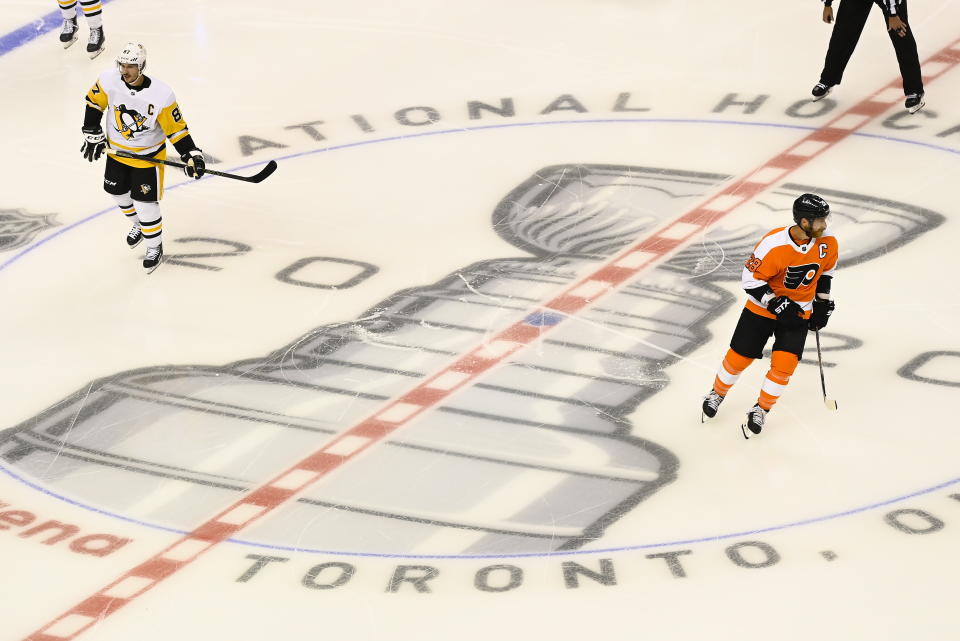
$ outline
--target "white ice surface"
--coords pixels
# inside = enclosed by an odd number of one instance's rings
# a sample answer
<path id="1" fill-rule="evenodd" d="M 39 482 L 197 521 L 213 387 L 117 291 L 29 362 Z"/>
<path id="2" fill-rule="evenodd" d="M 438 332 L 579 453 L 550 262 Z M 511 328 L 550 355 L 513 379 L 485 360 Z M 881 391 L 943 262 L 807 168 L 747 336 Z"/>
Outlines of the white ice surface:
<path id="1" fill-rule="evenodd" d="M 0 57 L 4 154 L 0 155 L 0 210 L 55 215 L 56 224 L 24 246 L 0 253 L 0 430 L 24 425 L 97 379 L 140 368 L 217 366 L 265 356 L 322 326 L 351 322 L 402 289 L 424 287 L 479 261 L 531 257 L 494 232 L 490 214 L 507 193 L 539 170 L 553 165 L 625 165 L 745 177 L 809 132 L 897 78 L 897 64 L 875 8 L 829 115 L 804 119 L 791 114 L 816 81 L 831 28 L 820 22 L 821 3 L 626 1 L 369 2 L 210 0 L 116 0 L 103 8 L 108 51 L 90 62 L 80 42 L 64 52 L 53 32 Z M 434 558 L 475 544 L 478 530 L 445 528 L 423 541 L 386 519 L 355 536 L 396 543 L 394 558 L 300 551 L 224 542 L 77 638 L 100 641 L 194 639 L 530 639 L 943 640 L 960 638 L 955 585 L 960 566 L 960 437 L 954 416 L 960 395 L 960 298 L 952 264 L 960 148 L 960 71 L 955 66 L 927 86 L 927 108 L 911 118 L 897 118 L 899 105 L 792 173 L 784 182 L 874 197 L 942 214 L 942 226 L 837 275 L 837 311 L 826 332 L 862 341 L 858 349 L 825 352 L 827 385 L 840 411 L 824 410 L 816 365 L 801 364 L 761 438 L 743 441 L 738 422 L 754 399 L 767 365 L 757 363 L 741 378 L 713 422 L 701 425 L 698 411 L 740 312 L 742 293 L 732 280 L 718 285 L 736 300 L 710 321 L 709 335 L 661 372 L 610 372 L 589 356 L 569 365 L 591 375 L 662 376 L 670 382 L 631 414 L 629 433 L 668 449 L 680 460 L 677 478 L 610 525 L 601 537 L 572 554 L 511 558 Z M 185 481 L 152 477 L 129 483 L 116 472 L 116 498 L 83 498 L 102 478 L 80 466 L 57 488 L 0 460 L 1 641 L 19 641 L 176 541 L 183 522 L 202 523 L 232 503 L 217 495 L 197 495 Z M 101 189 L 102 165 L 85 163 L 78 152 L 85 91 L 126 40 L 142 41 L 150 53 L 148 71 L 173 86 L 197 143 L 225 170 L 251 174 L 271 158 L 281 159 L 278 173 L 257 186 L 211 177 L 194 184 L 169 168 L 163 206 L 165 247 L 172 254 L 234 251 L 188 238 L 223 238 L 251 248 L 241 255 L 188 259 L 222 268 L 216 271 L 166 264 L 148 277 L 122 241 L 127 226 Z M 330 436 L 312 432 L 291 451 L 271 451 L 272 428 L 258 426 L 232 439 L 200 434 L 204 421 L 168 425 L 169 431 L 133 434 L 123 455 L 148 457 L 175 437 L 194 470 L 213 476 L 242 469 L 282 472 Z M 550 500 L 559 477 L 539 469 L 497 486 L 492 479 L 442 479 L 452 497 L 469 488 L 488 491 L 460 514 L 466 522 L 496 522 L 503 512 Z M 281 283 L 275 275 L 304 258 L 320 256 L 374 264 L 378 273 L 347 289 L 317 289 Z M 960 1 L 912 1 L 910 13 L 922 60 L 960 38 Z M 258 519 L 235 538 L 294 546 L 310 529 L 345 522 L 335 510 L 289 511 Z M 77 537 L 101 533 L 131 541 L 105 557 L 80 553 L 45 533 L 32 536 L 11 509 L 77 526 Z M 357 400 L 282 398 L 302 424 L 346 430 Z M 568 332 L 611 350 L 631 350 L 647 333 L 579 318 Z M 516 443 L 519 460 L 534 461 L 537 446 L 582 455 L 584 467 L 601 468 L 602 449 L 569 438 Z M 55 9 L 53 0 L 13 0 L 0 11 L 0 35 Z M 722 222 L 731 230 L 766 212 L 772 228 L 789 220 L 763 193 Z M 344 282 L 357 268 L 328 262 L 310 264 L 292 276 L 314 282 Z M 615 570 L 615 586 L 582 577 L 576 587 L 564 583 L 564 564 L 578 563 L 598 573 L 606 559 Z M 409 582 L 387 589 L 400 566 L 431 566 L 439 572 L 422 594 Z M 384 342 L 397 370 L 427 368 L 423 353 Z M 401 125 L 394 114 L 417 106 L 435 108 L 442 120 L 422 126 Z M 498 105 L 509 96 L 517 114 L 469 119 L 469 101 Z M 543 422 L 562 421 L 569 407 L 531 398 L 529 411 Z M 918 355 L 940 352 L 915 373 L 946 385 L 907 379 L 896 373 Z M 397 393 L 395 380 L 370 378 L 349 387 L 372 395 Z M 316 589 L 340 576 L 336 567 L 310 572 L 328 561 L 355 566 L 350 582 L 334 589 Z M 408 474 L 427 494 L 433 472 L 451 465 L 438 460 Z M 574 96 L 588 111 L 541 113 L 564 93 Z M 510 571 L 490 566 L 519 567 L 523 585 L 499 593 L 475 585 L 507 586 Z M 511 442 L 448 443 L 488 456 Z M 357 491 L 386 491 L 408 479 L 373 478 Z M 752 113 L 742 106 L 715 111 L 729 93 L 745 103 L 766 96 Z M 239 135 L 277 143 L 245 157 Z M 692 206 L 707 188 L 677 187 L 677 200 Z M 487 342 L 503 321 L 478 310 L 474 319 L 488 329 Z M 242 582 L 255 560 L 247 555 L 282 556 Z M 543 396 L 574 394 L 577 381 L 559 380 Z M 437 330 L 437 349 L 461 350 L 461 341 Z M 205 399 L 225 403 L 233 387 L 207 387 Z M 659 300 L 637 299 L 637 315 L 663 310 Z M 337 491 L 357 481 L 343 469 L 329 479 Z M 504 304 L 515 302 L 492 286 L 479 295 Z M 549 357 L 551 348 L 533 343 L 526 358 Z M 743 256 L 726 257 L 721 268 L 739 271 Z M 647 111 L 614 111 L 626 91 L 629 107 Z M 534 127 L 476 129 L 510 122 Z M 433 431 L 409 435 L 435 444 Z M 357 341 L 387 340 L 370 332 Z M 356 114 L 376 130 L 364 133 Z"/>

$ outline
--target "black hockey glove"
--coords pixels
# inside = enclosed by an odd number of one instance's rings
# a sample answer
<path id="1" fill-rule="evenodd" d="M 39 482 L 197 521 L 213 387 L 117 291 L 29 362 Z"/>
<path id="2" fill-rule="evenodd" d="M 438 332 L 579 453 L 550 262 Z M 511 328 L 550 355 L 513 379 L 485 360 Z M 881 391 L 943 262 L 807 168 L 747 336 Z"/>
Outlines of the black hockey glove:
<path id="1" fill-rule="evenodd" d="M 812 331 L 817 331 L 826 327 L 830 316 L 833 312 L 835 308 L 835 304 L 833 300 L 827 300 L 818 298 L 813 301 L 813 310 L 808 322 L 808 328 Z"/>
<path id="2" fill-rule="evenodd" d="M 767 305 L 767 310 L 776 315 L 778 323 L 789 329 L 798 329 L 804 326 L 807 320 L 802 317 L 802 308 L 788 297 L 784 296 L 777 296 L 770 301 Z"/>
<path id="3" fill-rule="evenodd" d="M 103 152 L 105 147 L 105 136 L 100 125 L 86 127 L 81 128 L 85 139 L 81 148 L 84 158 L 91 162 L 99 159 Z"/>
<path id="4" fill-rule="evenodd" d="M 198 179 L 202 177 L 205 172 L 205 163 L 201 149 L 195 149 L 181 155 L 181 159 L 186 165 L 183 172 L 190 178 Z"/>

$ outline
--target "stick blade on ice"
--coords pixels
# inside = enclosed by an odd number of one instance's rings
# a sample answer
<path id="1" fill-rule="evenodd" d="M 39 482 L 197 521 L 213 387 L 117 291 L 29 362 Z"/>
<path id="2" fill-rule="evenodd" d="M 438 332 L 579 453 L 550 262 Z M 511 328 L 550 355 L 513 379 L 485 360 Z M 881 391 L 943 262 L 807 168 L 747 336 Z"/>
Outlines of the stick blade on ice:
<path id="1" fill-rule="evenodd" d="M 263 181 L 277 169 L 277 164 L 274 160 L 270 160 L 264 168 L 254 176 L 248 178 L 247 180 L 250 182 L 258 183 Z"/>

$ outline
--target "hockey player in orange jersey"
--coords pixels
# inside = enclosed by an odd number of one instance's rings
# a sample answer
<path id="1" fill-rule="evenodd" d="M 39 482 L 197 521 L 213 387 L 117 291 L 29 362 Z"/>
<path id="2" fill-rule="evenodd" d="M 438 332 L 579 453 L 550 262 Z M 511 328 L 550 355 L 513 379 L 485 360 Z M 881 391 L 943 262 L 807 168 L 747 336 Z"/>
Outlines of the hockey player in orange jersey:
<path id="1" fill-rule="evenodd" d="M 725 396 L 744 370 L 756 359 L 762 357 L 763 349 L 772 334 L 775 338 L 772 348 L 771 366 L 763 382 L 757 402 L 748 412 L 744 427 L 754 434 L 761 433 L 766 415 L 773 407 L 784 390 L 801 357 L 808 330 L 817 331 L 825 327 L 834 309 L 834 303 L 830 296 L 831 284 L 838 257 L 838 241 L 827 229 L 828 203 L 817 195 L 806 193 L 797 198 L 793 205 L 794 226 L 773 229 L 763 237 L 745 263 L 741 280 L 748 297 L 733 335 L 729 349 L 719 368 L 712 389 L 703 400 L 702 411 L 706 418 L 714 417 Z"/>

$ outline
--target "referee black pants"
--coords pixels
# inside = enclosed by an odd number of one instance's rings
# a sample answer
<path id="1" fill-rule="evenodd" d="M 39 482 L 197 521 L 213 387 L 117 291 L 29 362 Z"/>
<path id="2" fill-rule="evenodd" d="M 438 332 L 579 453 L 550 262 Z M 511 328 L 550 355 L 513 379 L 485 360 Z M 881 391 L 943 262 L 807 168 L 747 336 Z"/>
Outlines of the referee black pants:
<path id="1" fill-rule="evenodd" d="M 881 0 L 841 0 L 835 16 L 835 23 L 830 40 L 823 70 L 820 77 L 820 82 L 829 86 L 840 84 L 843 73 L 859 39 L 873 4 L 881 5 Z M 898 15 L 908 26 L 907 34 L 902 37 L 893 31 L 887 31 L 894 47 L 902 78 L 905 95 L 923 93 L 923 88 L 920 64 L 913 29 L 908 20 L 907 0 L 902 0 L 897 8 Z M 881 14 L 885 31 L 887 27 L 886 17 Z"/>

